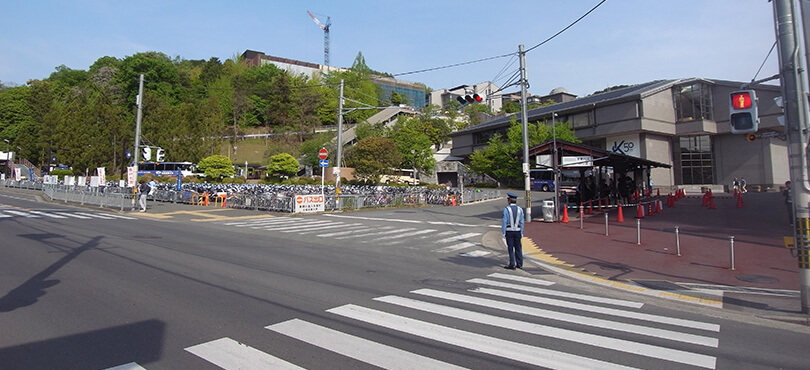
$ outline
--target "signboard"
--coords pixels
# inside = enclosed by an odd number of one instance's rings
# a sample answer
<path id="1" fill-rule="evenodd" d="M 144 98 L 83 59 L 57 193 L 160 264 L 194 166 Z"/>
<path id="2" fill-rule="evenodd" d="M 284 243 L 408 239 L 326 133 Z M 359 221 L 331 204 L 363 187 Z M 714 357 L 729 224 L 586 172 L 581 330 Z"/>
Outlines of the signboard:
<path id="1" fill-rule="evenodd" d="M 592 156 L 563 156 L 561 163 L 562 167 L 593 167 L 593 160 Z"/>
<path id="2" fill-rule="evenodd" d="M 303 213 L 324 212 L 325 208 L 325 199 L 324 195 L 320 194 L 316 194 L 312 195 L 296 195 L 294 198 L 294 213 Z"/>
<path id="3" fill-rule="evenodd" d="M 321 159 L 320 161 L 319 159 L 319 166 L 322 167 L 329 167 L 329 161 L 325 159 Z"/>
<path id="4" fill-rule="evenodd" d="M 632 156 L 636 157 L 640 157 L 640 152 L 639 145 L 640 141 L 638 135 L 625 135 L 611 138 L 608 138 L 607 142 L 608 150 L 616 154 L 620 154 Z"/>
<path id="5" fill-rule="evenodd" d="M 319 159 L 323 160 L 327 158 L 328 156 L 328 150 L 324 148 L 320 149 L 318 154 L 319 158 Z"/>
<path id="6" fill-rule="evenodd" d="M 106 177 L 105 167 L 99 167 L 95 170 L 97 170 L 97 176 L 101 178 L 101 184 L 104 185 Z"/>
<path id="7" fill-rule="evenodd" d="M 137 178 L 137 167 L 135 166 L 129 166 L 131 167 L 127 167 L 127 186 L 130 187 L 134 187 L 136 186 Z"/>
<path id="8" fill-rule="evenodd" d="M 553 167 L 552 159 L 552 155 L 537 155 L 536 158 L 536 164 L 540 166 L 549 168 Z"/>

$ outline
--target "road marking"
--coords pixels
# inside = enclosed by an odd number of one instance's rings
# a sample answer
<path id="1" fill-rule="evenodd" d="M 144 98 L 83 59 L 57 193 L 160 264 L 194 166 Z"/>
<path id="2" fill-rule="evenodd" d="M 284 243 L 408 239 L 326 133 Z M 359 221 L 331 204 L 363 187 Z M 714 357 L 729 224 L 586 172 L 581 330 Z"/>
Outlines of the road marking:
<path id="1" fill-rule="evenodd" d="M 68 218 L 68 217 L 53 213 L 38 211 L 30 211 L 30 213 L 34 214 L 41 215 L 53 218 L 61 219 L 65 219 Z"/>
<path id="2" fill-rule="evenodd" d="M 492 337 L 426 322 L 350 304 L 327 310 L 327 312 L 364 322 L 448 344 L 538 366 L 562 369 L 628 369 L 628 367 L 548 349 Z"/>
<path id="3" fill-rule="evenodd" d="M 5 209 L 4 212 L 14 215 L 20 216 L 28 218 L 41 218 L 41 216 L 35 215 L 25 212 L 14 210 Z"/>
<path id="4" fill-rule="evenodd" d="M 454 236 L 439 240 L 436 241 L 436 243 L 444 243 L 461 240 L 461 239 L 465 239 L 481 235 L 480 233 L 467 233 L 463 234 L 457 235 Z"/>
<path id="5" fill-rule="evenodd" d="M 471 311 L 397 296 L 376 297 L 375 300 L 413 309 L 468 321 L 536 335 L 558 339 L 628 353 L 712 369 L 715 367 L 716 359 L 710 356 L 620 339 L 538 324 Z M 506 305 L 492 306 L 490 307 L 499 308 L 507 307 Z"/>
<path id="6" fill-rule="evenodd" d="M 514 275 L 505 274 L 501 273 L 493 273 L 488 275 L 490 277 L 497 278 L 531 284 L 545 286 L 550 286 L 556 283 L 545 280 Z"/>
<path id="7" fill-rule="evenodd" d="M 530 307 L 488 299 L 453 293 L 449 293 L 428 289 L 419 289 L 411 293 L 481 306 L 495 308 L 506 311 L 571 323 L 600 328 L 625 332 L 665 339 L 715 348 L 718 346 L 719 340 L 715 338 L 678 332 L 670 330 L 654 328 L 633 324 L 624 323 L 578 315 L 559 312 L 538 308 Z"/>
<path id="8" fill-rule="evenodd" d="M 643 303 L 629 301 L 598 297 L 573 293 L 564 292 L 545 289 L 532 287 L 528 287 L 512 284 L 493 281 L 491 280 L 475 278 L 466 281 L 468 282 L 478 284 L 487 285 L 523 291 L 540 294 L 576 299 L 599 303 L 603 303 L 627 307 L 638 308 L 642 307 Z"/>
<path id="9" fill-rule="evenodd" d="M 475 246 L 479 246 L 481 244 L 470 242 L 462 242 L 453 245 L 433 250 L 434 252 L 441 253 L 448 253 L 459 250 Z"/>
<path id="10" fill-rule="evenodd" d="M 383 231 L 379 231 L 370 233 L 364 233 L 360 234 L 350 235 L 336 237 L 333 239 L 346 239 L 350 238 L 370 236 L 386 234 L 390 232 L 391 229 L 394 229 L 394 227 L 377 227 L 376 230 L 381 230 Z M 399 229 L 402 230 L 416 230 L 412 228 L 407 228 L 405 229 Z"/>
<path id="11" fill-rule="evenodd" d="M 316 236 L 321 237 L 331 237 L 344 235 L 349 234 L 354 234 L 358 232 L 359 230 L 368 229 L 368 226 L 364 225 L 360 224 L 362 225 L 356 226 L 348 227 L 342 231 L 330 233 L 319 234 Z M 392 229 L 393 227 L 388 226 L 390 227 L 383 227 L 387 229 Z"/>
<path id="12" fill-rule="evenodd" d="M 491 252 L 485 251 L 475 250 L 477 251 L 473 251 L 460 254 L 460 256 L 467 257 L 480 257 L 491 254 L 489 253 Z"/>
<path id="13" fill-rule="evenodd" d="M 486 288 L 476 288 L 469 291 L 472 292 L 493 295 L 501 297 L 548 305 L 564 307 L 589 312 L 653 322 L 671 325 L 698 329 L 716 332 L 719 332 L 720 326 L 716 324 L 707 323 L 696 321 L 628 311 L 573 302 L 549 298 L 517 293 Z"/>
<path id="14" fill-rule="evenodd" d="M 132 363 L 129 363 L 105 369 L 106 370 L 146 370 L 145 368 L 141 366 L 134 362 L 130 362 Z"/>
<path id="15" fill-rule="evenodd" d="M 386 240 L 398 239 L 408 237 L 414 237 L 418 235 L 430 233 L 437 231 L 433 229 L 426 229 L 424 230 L 419 230 L 411 232 L 401 233 L 403 234 L 396 234 L 382 237 L 370 240 L 369 242 L 383 241 Z"/>
<path id="16" fill-rule="evenodd" d="M 293 319 L 288 321 L 268 326 L 265 328 L 299 340 L 366 363 L 387 369 L 464 369 L 458 366 L 368 340 L 304 321 L 299 319 Z"/>
<path id="17" fill-rule="evenodd" d="M 293 364 L 246 345 L 229 338 L 221 338 L 216 340 L 185 348 L 185 350 L 198 356 L 212 363 L 225 369 L 304 369 Z"/>
<path id="18" fill-rule="evenodd" d="M 79 212 L 74 213 L 76 214 L 86 216 L 90 218 L 110 219 L 112 219 L 115 217 L 112 217 L 100 214 L 94 214 Z"/>

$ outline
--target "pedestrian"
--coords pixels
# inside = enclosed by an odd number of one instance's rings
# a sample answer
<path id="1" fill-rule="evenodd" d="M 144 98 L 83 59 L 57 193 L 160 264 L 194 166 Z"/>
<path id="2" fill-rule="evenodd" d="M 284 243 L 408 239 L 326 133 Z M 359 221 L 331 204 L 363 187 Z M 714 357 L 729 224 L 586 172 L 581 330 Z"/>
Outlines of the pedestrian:
<path id="1" fill-rule="evenodd" d="M 740 182 L 741 192 L 743 193 L 747 193 L 747 187 L 746 189 L 747 182 L 744 177 L 741 177 Z"/>
<path id="2" fill-rule="evenodd" d="M 791 185 L 791 181 L 789 180 L 785 182 L 785 189 L 782 194 L 784 197 L 784 201 L 787 209 L 787 213 L 789 221 L 790 226 L 794 226 L 794 218 L 793 199 Z"/>
<path id="3" fill-rule="evenodd" d="M 502 224 L 502 234 L 505 239 L 509 256 L 509 264 L 503 267 L 508 269 L 523 268 L 523 263 L 522 247 L 521 238 L 523 237 L 524 221 L 524 214 L 523 209 L 516 204 L 518 196 L 512 193 L 507 193 L 507 200 L 508 204 L 503 211 Z"/>
<path id="4" fill-rule="evenodd" d="M 146 212 L 147 206 L 147 198 L 149 191 L 150 193 L 151 187 L 145 181 L 141 180 L 138 189 L 139 194 L 138 198 L 140 210 L 140 212 Z"/>
<path id="5" fill-rule="evenodd" d="M 735 177 L 732 183 L 732 187 L 734 191 L 735 194 L 738 189 L 739 191 L 739 182 L 738 178 Z"/>

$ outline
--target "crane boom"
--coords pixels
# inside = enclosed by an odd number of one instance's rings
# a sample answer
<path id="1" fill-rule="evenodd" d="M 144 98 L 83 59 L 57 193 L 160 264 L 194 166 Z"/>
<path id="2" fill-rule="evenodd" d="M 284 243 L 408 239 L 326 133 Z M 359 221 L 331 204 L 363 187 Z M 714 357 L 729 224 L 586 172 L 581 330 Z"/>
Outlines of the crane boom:
<path id="1" fill-rule="evenodd" d="M 329 66 L 330 61 L 329 60 L 329 51 L 330 37 L 329 33 L 331 24 L 331 19 L 327 16 L 326 24 L 322 23 L 314 14 L 309 11 L 307 11 L 308 14 L 313 20 L 324 32 L 324 65 Z"/>

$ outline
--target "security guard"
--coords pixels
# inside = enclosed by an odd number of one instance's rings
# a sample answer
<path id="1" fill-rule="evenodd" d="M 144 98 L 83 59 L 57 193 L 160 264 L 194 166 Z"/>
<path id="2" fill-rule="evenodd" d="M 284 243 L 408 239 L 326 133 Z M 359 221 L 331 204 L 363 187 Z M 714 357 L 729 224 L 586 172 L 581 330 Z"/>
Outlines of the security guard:
<path id="1" fill-rule="evenodd" d="M 521 239 L 523 235 L 524 223 L 524 214 L 523 209 L 516 204 L 518 196 L 512 193 L 507 193 L 508 206 L 503 210 L 502 227 L 502 234 L 506 242 L 509 255 L 509 264 L 503 267 L 508 269 L 523 268 L 523 259 Z"/>

